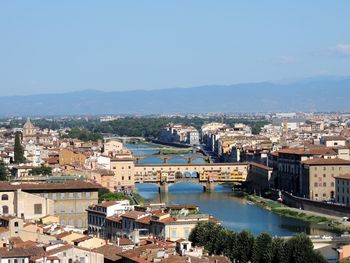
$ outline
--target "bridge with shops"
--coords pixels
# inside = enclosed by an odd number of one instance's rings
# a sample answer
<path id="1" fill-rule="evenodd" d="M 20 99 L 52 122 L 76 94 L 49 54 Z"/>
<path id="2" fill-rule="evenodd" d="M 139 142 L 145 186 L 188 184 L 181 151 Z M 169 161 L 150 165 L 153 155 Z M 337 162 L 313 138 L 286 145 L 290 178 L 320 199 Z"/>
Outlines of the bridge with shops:
<path id="1" fill-rule="evenodd" d="M 134 159 L 136 164 L 140 164 L 143 159 L 151 157 L 155 157 L 161 159 L 164 164 L 167 164 L 170 160 L 175 159 L 185 159 L 188 164 L 194 163 L 192 162 L 195 160 L 200 159 L 204 159 L 204 161 L 208 163 L 211 162 L 211 158 L 209 156 L 197 155 L 188 155 L 164 154 L 145 154 L 147 155 L 138 156 L 134 156 Z"/>
<path id="2" fill-rule="evenodd" d="M 135 164 L 135 183 L 152 183 L 158 185 L 161 192 L 168 192 L 169 188 L 174 184 L 182 182 L 188 182 L 201 184 L 204 191 L 213 191 L 217 185 L 225 183 L 241 183 L 246 181 L 248 173 L 249 165 L 248 163 L 206 163 L 204 164 Z"/>

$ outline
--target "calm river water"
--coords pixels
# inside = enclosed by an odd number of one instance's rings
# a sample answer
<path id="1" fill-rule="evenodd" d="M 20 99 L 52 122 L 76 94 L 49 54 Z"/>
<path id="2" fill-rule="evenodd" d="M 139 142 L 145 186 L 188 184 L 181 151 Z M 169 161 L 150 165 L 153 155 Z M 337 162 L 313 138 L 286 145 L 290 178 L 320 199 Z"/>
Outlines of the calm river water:
<path id="1" fill-rule="evenodd" d="M 157 186 L 150 184 L 141 184 L 137 185 L 137 191 L 147 202 L 152 203 L 164 202 L 168 204 L 197 204 L 200 208 L 201 212 L 210 214 L 222 220 L 222 224 L 226 227 L 233 230 L 240 231 L 246 229 L 257 235 L 262 232 L 269 232 L 271 235 L 284 236 L 292 235 L 299 232 L 304 232 L 308 234 L 315 235 L 332 234 L 332 231 L 323 225 L 313 224 L 299 220 L 278 215 L 270 212 L 255 205 L 248 204 L 245 199 L 233 196 L 231 189 L 223 186 L 218 186 L 214 192 L 202 192 L 202 186 L 190 183 L 177 183 L 169 187 L 169 193 L 159 195 Z M 143 155 L 158 152 L 146 149 L 150 146 L 142 145 L 126 145 L 130 148 L 139 148 L 133 153 L 137 155 Z M 143 160 L 143 163 L 154 164 L 163 162 L 155 157 L 150 157 Z M 168 163 L 186 163 L 186 160 L 180 158 L 173 159 Z M 205 161 L 202 159 L 196 159 L 200 163 Z"/>

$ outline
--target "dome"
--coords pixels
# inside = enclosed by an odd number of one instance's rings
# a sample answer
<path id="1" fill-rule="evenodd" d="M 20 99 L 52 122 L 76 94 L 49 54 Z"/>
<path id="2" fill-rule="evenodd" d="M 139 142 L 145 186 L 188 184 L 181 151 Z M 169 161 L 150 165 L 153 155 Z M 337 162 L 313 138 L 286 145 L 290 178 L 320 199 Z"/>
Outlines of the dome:
<path id="1" fill-rule="evenodd" d="M 29 118 L 28 118 L 26 122 L 23 127 L 25 129 L 34 129 L 35 128 L 33 124 L 32 123 Z"/>

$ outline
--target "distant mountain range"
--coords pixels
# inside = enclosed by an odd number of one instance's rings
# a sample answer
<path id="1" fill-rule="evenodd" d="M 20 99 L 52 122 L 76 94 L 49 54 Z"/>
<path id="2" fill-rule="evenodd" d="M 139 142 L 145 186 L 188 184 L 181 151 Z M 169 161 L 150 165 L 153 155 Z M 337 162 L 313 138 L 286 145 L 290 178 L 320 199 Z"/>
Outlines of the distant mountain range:
<path id="1" fill-rule="evenodd" d="M 143 90 L 106 92 L 89 90 L 58 94 L 49 94 L 22 96 L 14 96 L 0 97 L 0 116 L 73 115 L 126 114 L 186 113 L 219 112 L 267 112 L 290 111 L 306 111 L 310 112 L 323 111 L 341 111 L 350 112 L 350 77 L 333 78 L 313 78 L 285 83 L 264 82 L 229 85 L 216 85 L 187 88 L 176 88 L 147 91 Z"/>

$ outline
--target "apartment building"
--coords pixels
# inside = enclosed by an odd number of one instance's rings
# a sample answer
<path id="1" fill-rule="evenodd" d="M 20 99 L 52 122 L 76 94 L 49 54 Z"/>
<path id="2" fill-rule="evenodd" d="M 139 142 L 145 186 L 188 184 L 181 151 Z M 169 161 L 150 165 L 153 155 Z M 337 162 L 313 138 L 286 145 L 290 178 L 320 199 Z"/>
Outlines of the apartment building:
<path id="1" fill-rule="evenodd" d="M 325 200 L 331 200 L 335 199 L 336 191 L 336 178 L 345 174 L 350 173 L 350 161 L 337 158 L 332 159 L 318 158 L 313 158 L 302 162 L 302 173 L 300 179 L 300 195 L 307 198 L 314 200 L 320 201 Z"/>
<path id="2" fill-rule="evenodd" d="M 350 204 L 350 173 L 346 173 L 335 177 L 335 199 L 337 203 L 349 206 Z"/>
<path id="3" fill-rule="evenodd" d="M 80 228 L 87 228 L 87 214 L 86 210 L 89 205 L 96 204 L 98 203 L 98 189 L 102 187 L 97 184 L 80 181 L 68 181 L 60 183 L 45 183 L 41 182 L 23 183 L 16 183 L 0 182 L 0 194 L 2 194 L 1 199 L 1 206 L 3 210 L 8 211 L 7 214 L 30 219 L 36 219 L 49 214 L 59 216 L 61 225 L 71 225 Z"/>

